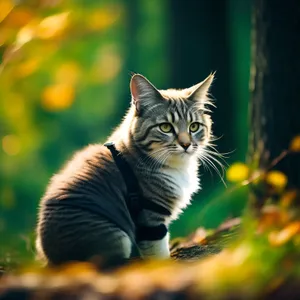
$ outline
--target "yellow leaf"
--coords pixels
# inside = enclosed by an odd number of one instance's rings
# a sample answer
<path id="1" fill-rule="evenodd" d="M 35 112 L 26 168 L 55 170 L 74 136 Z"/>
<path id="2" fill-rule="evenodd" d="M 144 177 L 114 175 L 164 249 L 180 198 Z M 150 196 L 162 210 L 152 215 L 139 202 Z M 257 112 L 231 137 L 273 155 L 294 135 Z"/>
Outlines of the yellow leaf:
<path id="1" fill-rule="evenodd" d="M 289 149 L 294 152 L 300 152 L 300 135 L 298 135 L 294 137 L 290 144 L 290 145 Z"/>
<path id="2" fill-rule="evenodd" d="M 110 7 L 110 8 L 94 10 L 89 16 L 87 19 L 87 24 L 90 29 L 95 30 L 101 30 L 105 29 L 109 27 L 116 22 L 120 15 L 120 11 L 121 11 L 119 7 Z"/>
<path id="3" fill-rule="evenodd" d="M 28 23 L 28 24 L 20 29 L 17 35 L 16 40 L 16 44 L 17 48 L 20 47 L 29 42 L 35 37 L 36 29 L 36 22 L 35 21 Z"/>
<path id="4" fill-rule="evenodd" d="M 0 3 L 0 22 L 4 20 L 9 13 L 11 12 L 14 7 L 14 5 L 13 1 L 9 0 L 1 0 Z"/>
<path id="5" fill-rule="evenodd" d="M 24 62 L 17 66 L 16 73 L 17 76 L 21 77 L 25 77 L 35 72 L 38 68 L 40 64 L 41 60 L 40 58 L 34 57 Z"/>
<path id="6" fill-rule="evenodd" d="M 15 34 L 14 30 L 10 28 L 4 27 L 1 28 L 0 41 L 0 46 L 5 45 L 3 44 L 8 44 L 12 41 Z"/>
<path id="7" fill-rule="evenodd" d="M 288 181 L 287 177 L 284 173 L 275 170 L 273 171 L 268 172 L 265 179 L 268 184 L 272 186 L 278 190 L 280 190 L 284 189 Z"/>
<path id="8" fill-rule="evenodd" d="M 107 45 L 99 50 L 96 61 L 95 62 L 91 71 L 91 81 L 94 82 L 100 83 L 104 83 L 108 82 L 114 78 L 118 75 L 121 69 L 122 65 L 122 59 L 120 55 L 114 45 Z"/>
<path id="9" fill-rule="evenodd" d="M 244 180 L 248 179 L 249 175 L 249 169 L 247 165 L 243 163 L 238 162 L 233 164 L 232 164 L 228 170 L 227 171 L 227 180 L 233 182 L 240 182 Z"/>
<path id="10" fill-rule="evenodd" d="M 34 15 L 32 11 L 23 7 L 15 7 L 13 11 L 8 15 L 5 21 L 5 26 L 10 27 L 8 28 L 13 28 L 17 29 L 22 27 L 26 25 L 33 19 Z"/>
<path id="11" fill-rule="evenodd" d="M 291 223 L 285 227 L 280 231 L 272 231 L 269 235 L 269 241 L 272 246 L 279 246 L 283 245 L 293 238 L 296 234 L 300 232 L 300 222 L 298 221 Z"/>
<path id="12" fill-rule="evenodd" d="M 57 70 L 55 74 L 55 81 L 61 83 L 75 84 L 78 82 L 80 75 L 81 71 L 79 65 L 75 62 L 69 61 L 71 62 L 66 62 L 61 65 Z"/>
<path id="13" fill-rule="evenodd" d="M 18 136 L 14 135 L 7 135 L 3 137 L 2 142 L 2 148 L 5 153 L 11 156 L 16 155 L 20 152 L 21 146 L 20 140 Z"/>
<path id="14" fill-rule="evenodd" d="M 46 87 L 42 94 L 42 106 L 47 110 L 52 111 L 56 111 L 63 110 L 71 106 L 73 102 L 75 93 L 74 91 L 74 87 L 72 85 L 63 83 L 64 84 L 57 84 L 50 86 Z"/>
<path id="15" fill-rule="evenodd" d="M 41 21 L 37 27 L 37 31 L 36 34 L 39 38 L 46 39 L 52 38 L 61 35 L 68 25 L 69 21 L 69 12 L 66 12 L 54 15 L 45 18 Z"/>

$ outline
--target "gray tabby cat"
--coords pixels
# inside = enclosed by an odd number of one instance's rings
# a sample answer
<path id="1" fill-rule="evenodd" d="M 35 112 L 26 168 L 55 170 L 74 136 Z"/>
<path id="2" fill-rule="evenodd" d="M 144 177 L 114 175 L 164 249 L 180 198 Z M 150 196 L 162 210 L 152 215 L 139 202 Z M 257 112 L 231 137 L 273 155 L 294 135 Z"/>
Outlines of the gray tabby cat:
<path id="1" fill-rule="evenodd" d="M 169 258 L 169 235 L 166 231 L 160 239 L 136 238 L 136 231 L 140 225 L 150 228 L 163 224 L 167 227 L 190 202 L 191 197 L 199 188 L 198 170 L 199 158 L 204 162 L 211 153 L 208 149 L 212 137 L 211 128 L 212 123 L 207 108 L 211 103 L 207 95 L 215 74 L 212 74 L 199 84 L 183 90 L 157 90 L 144 76 L 136 74 L 132 77 L 130 85 L 132 97 L 132 104 L 121 125 L 116 129 L 108 140 L 114 142 L 117 150 L 121 152 L 135 174 L 145 200 L 158 204 L 170 213 L 167 215 L 146 209 L 141 210 L 135 223 L 126 204 L 127 187 L 109 149 L 101 144 L 91 145 L 76 154 L 58 174 L 54 175 L 41 202 L 39 211 L 36 242 L 38 254 L 50 264 L 55 265 L 70 261 L 87 261 L 99 257 L 107 261 L 121 260 L 140 256 L 144 258 Z"/>

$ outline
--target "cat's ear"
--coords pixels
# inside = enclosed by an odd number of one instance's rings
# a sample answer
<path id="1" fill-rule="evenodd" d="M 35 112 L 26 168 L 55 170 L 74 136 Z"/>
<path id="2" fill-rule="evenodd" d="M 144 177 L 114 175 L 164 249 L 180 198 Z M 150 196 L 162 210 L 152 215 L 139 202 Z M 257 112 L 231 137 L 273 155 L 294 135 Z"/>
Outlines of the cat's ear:
<path id="1" fill-rule="evenodd" d="M 144 107 L 150 106 L 159 98 L 161 98 L 161 95 L 154 85 L 143 76 L 139 74 L 135 74 L 131 79 L 130 83 L 130 87 L 132 98 L 132 102 L 135 106 L 137 112 L 139 113 L 142 109 Z"/>
<path id="2" fill-rule="evenodd" d="M 212 73 L 204 80 L 198 84 L 195 85 L 188 89 L 192 90 L 191 91 L 189 98 L 191 100 L 205 103 L 205 100 L 206 102 L 210 87 L 214 79 L 215 72 L 213 73 Z"/>

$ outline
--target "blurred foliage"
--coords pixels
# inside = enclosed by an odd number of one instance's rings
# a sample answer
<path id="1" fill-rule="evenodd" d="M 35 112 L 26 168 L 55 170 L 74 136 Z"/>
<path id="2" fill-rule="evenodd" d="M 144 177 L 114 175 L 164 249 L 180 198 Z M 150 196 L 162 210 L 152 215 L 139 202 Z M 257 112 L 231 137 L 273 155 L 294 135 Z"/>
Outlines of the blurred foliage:
<path id="1" fill-rule="evenodd" d="M 5 260 L 10 248 L 32 257 L 33 253 L 32 240 L 39 200 L 50 178 L 75 151 L 90 143 L 103 142 L 110 132 L 120 121 L 129 105 L 130 98 L 128 85 L 131 72 L 139 72 L 146 75 L 160 88 L 172 87 L 169 74 L 177 62 L 170 59 L 172 40 L 181 46 L 176 36 L 172 35 L 170 1 L 97 0 L 0 0 L 0 206 L 0 256 Z M 227 130 L 234 133 L 236 144 L 229 146 L 237 152 L 230 156 L 231 161 L 244 159 L 247 136 L 245 117 L 247 112 L 249 65 L 250 1 L 229 0 L 227 14 L 230 54 L 222 60 L 230 62 L 230 79 L 220 77 L 213 90 L 222 95 L 217 85 L 231 86 L 233 99 L 220 99 L 224 104 L 234 101 L 234 109 L 240 113 L 227 126 Z M 246 203 L 247 189 L 242 187 L 231 194 L 225 192 L 220 179 L 205 172 L 203 190 L 195 198 L 193 203 L 171 227 L 171 236 L 187 235 L 200 225 L 210 228 L 216 227 L 224 220 L 230 217 L 239 216 Z M 206 38 L 215 42 L 209 34 L 191 38 L 195 47 L 204 50 Z M 213 69 L 199 70 L 190 69 L 199 82 Z M 224 121 L 224 111 L 213 119 L 216 124 Z M 182 60 L 189 55 L 187 48 L 182 54 Z M 203 53 L 211 51 L 208 47 Z"/>
<path id="2" fill-rule="evenodd" d="M 8 0 L 2 0 L 1 5 L 1 21 L 0 25 L 2 58 L 0 87 L 1 143 L 0 187 L 1 211 L 1 231 L 8 228 L 12 231 L 22 228 L 30 231 L 35 224 L 38 202 L 50 177 L 71 154 L 75 150 L 88 143 L 103 140 L 115 124 L 115 110 L 120 93 L 120 75 L 126 56 L 124 48 L 126 13 L 123 1 L 91 1 L 87 3 L 83 1 L 23 1 L 19 3 Z"/>
<path id="3" fill-rule="evenodd" d="M 140 299 L 146 295 L 171 297 L 187 295 L 191 297 L 210 296 L 214 299 L 250 298 L 283 298 L 299 280 L 300 215 L 299 208 L 300 197 L 299 190 L 289 188 L 288 175 L 276 170 L 277 163 L 285 157 L 300 150 L 300 135 L 291 140 L 290 147 L 271 163 L 268 169 L 261 170 L 242 163 L 245 157 L 248 131 L 245 121 L 247 112 L 249 65 L 250 1 L 226 0 L 226 24 L 214 20 L 216 27 L 226 25 L 229 55 L 223 59 L 230 68 L 226 73 L 230 79 L 220 78 L 224 86 L 230 86 L 230 93 L 225 93 L 223 107 L 229 106 L 214 118 L 215 123 L 228 124 L 224 131 L 233 133 L 235 143 L 228 148 L 236 151 L 228 160 L 230 166 L 226 173 L 228 188 L 222 187 L 213 175 L 209 184 L 204 180 L 203 191 L 196 196 L 194 202 L 171 227 L 172 236 L 189 236 L 175 239 L 171 245 L 173 258 L 195 261 L 188 265 L 175 261 L 138 263 L 112 274 L 98 273 L 92 266 L 85 264 L 70 265 L 58 270 L 35 269 L 32 260 L 34 250 L 33 241 L 38 203 L 50 177 L 74 151 L 89 143 L 102 141 L 119 122 L 129 104 L 128 83 L 131 71 L 143 73 L 159 86 L 167 87 L 176 62 L 169 59 L 171 39 L 182 50 L 176 37 L 170 35 L 172 14 L 169 1 L 81 0 L 26 0 L 22 1 L 0 0 L 0 251 L 0 272 L 14 270 L 21 265 L 32 266 L 18 275 L 4 276 L 0 282 L 0 293 L 11 286 L 17 287 L 20 293 L 50 293 L 53 297 L 71 295 L 99 295 L 111 297 L 121 294 L 131 299 Z M 200 49 L 206 46 L 206 39 L 211 39 L 209 45 L 217 44 L 209 34 L 202 36 L 191 38 L 191 45 Z M 251 203 L 247 203 L 249 190 L 260 196 L 260 210 Z M 227 118 L 228 110 L 236 117 L 229 122 Z M 241 224 L 238 218 L 246 205 Z M 182 53 L 182 60 L 189 54 L 188 49 Z M 224 89 L 218 90 L 216 83 L 216 93 L 222 95 Z M 226 146 L 227 134 L 221 142 Z M 230 220 L 218 226 L 225 219 Z M 204 54 L 213 49 L 205 49 Z"/>
<path id="4" fill-rule="evenodd" d="M 233 163 L 227 171 L 227 180 L 231 181 L 232 182 L 239 182 L 248 179 L 249 175 L 249 168 L 246 164 L 238 162 L 234 163 L 234 165 Z"/>
<path id="5" fill-rule="evenodd" d="M 40 269 L 32 268 L 23 270 L 20 274 L 3 276 L 0 282 L 0 292 L 5 299 L 14 292 L 18 292 L 36 299 L 59 296 L 65 297 L 75 295 L 80 299 L 93 296 L 108 298 L 117 297 L 135 299 L 175 299 L 285 299 L 298 299 L 300 294 L 299 286 L 300 272 L 299 268 L 300 226 L 300 213 L 299 209 L 300 191 L 291 191 L 285 188 L 281 193 L 271 198 L 269 203 L 264 204 L 258 217 L 249 210 L 243 217 L 242 224 L 230 245 L 217 255 L 203 255 L 203 252 L 215 253 L 221 250 L 209 248 L 209 243 L 213 238 L 215 246 L 217 234 L 231 229 L 240 224 L 238 220 L 233 220 L 211 233 L 201 228 L 188 238 L 176 242 L 173 246 L 172 256 L 176 259 L 186 259 L 185 263 L 174 261 L 158 261 L 138 262 L 113 272 L 100 272 L 91 265 L 87 264 L 71 264 L 55 269 Z M 224 234 L 218 237 L 224 240 Z M 199 261 L 200 256 L 205 258 Z"/>
<path id="6" fill-rule="evenodd" d="M 290 150 L 294 152 L 299 152 L 300 150 L 300 135 L 297 135 L 296 138 L 295 136 L 291 142 L 290 146 Z"/>

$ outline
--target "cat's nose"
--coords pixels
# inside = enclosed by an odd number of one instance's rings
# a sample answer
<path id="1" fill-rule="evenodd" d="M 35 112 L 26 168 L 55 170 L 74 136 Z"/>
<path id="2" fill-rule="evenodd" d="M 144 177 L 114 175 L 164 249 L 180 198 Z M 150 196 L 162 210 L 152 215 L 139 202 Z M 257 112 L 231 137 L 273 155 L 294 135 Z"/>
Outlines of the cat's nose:
<path id="1" fill-rule="evenodd" d="M 178 138 L 178 142 L 182 147 L 186 152 L 187 150 L 191 144 L 190 136 L 185 132 L 181 132 L 180 134 L 179 132 Z"/>
<path id="2" fill-rule="evenodd" d="M 190 142 L 185 142 L 187 143 L 180 143 L 180 144 L 185 151 L 187 151 L 188 147 L 189 148 L 191 144 Z"/>

